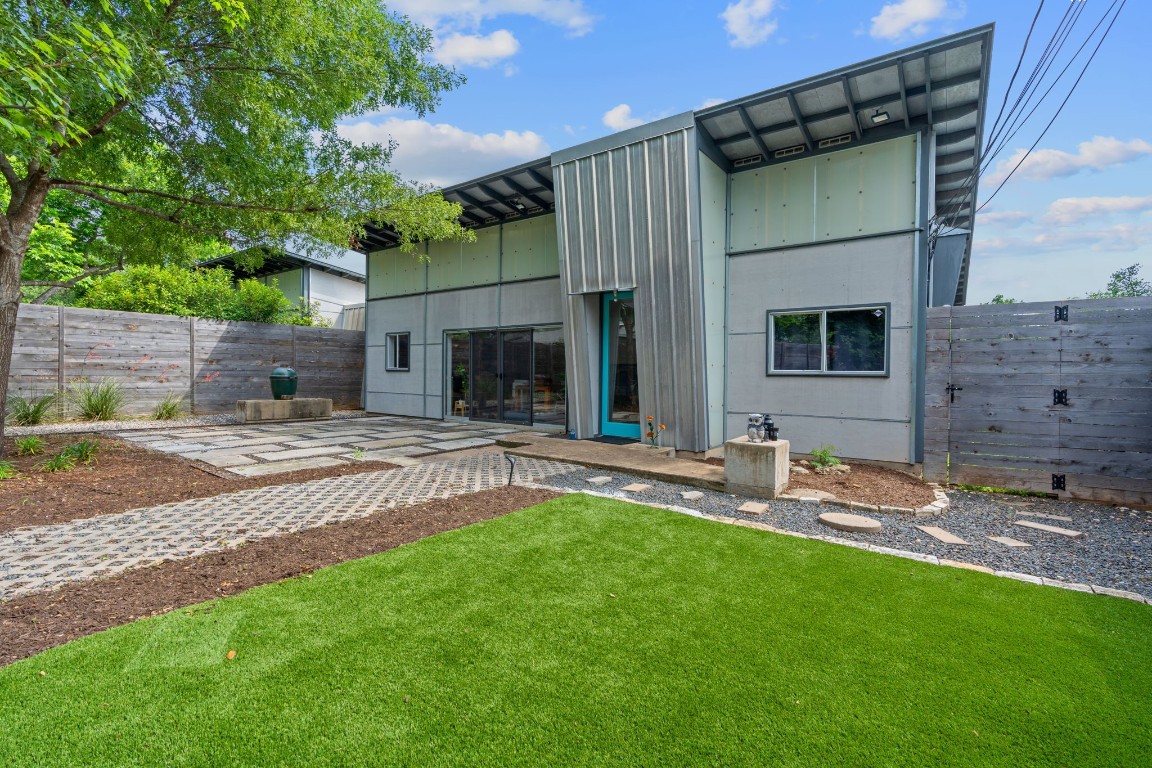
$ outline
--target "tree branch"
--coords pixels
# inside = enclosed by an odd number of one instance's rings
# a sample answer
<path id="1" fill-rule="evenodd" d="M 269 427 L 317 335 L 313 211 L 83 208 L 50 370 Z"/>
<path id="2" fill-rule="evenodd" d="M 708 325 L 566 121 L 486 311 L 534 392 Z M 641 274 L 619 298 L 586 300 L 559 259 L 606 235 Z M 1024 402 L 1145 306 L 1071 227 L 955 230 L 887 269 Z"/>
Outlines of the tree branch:
<path id="1" fill-rule="evenodd" d="M 20 180 L 13 167 L 5 154 L 0 150 L 0 172 L 4 177 L 10 188 L 14 191 Z"/>
<path id="2" fill-rule="evenodd" d="M 47 287 L 47 289 L 39 294 L 29 303 L 38 304 L 43 302 L 60 292 L 73 287 L 86 278 L 106 275 L 124 269 L 124 260 L 122 255 L 116 264 L 102 266 L 85 269 L 81 274 L 64 281 L 21 281 L 21 287 Z"/>
<path id="3" fill-rule="evenodd" d="M 317 213 L 324 209 L 315 205 L 298 208 L 269 206 L 250 203 L 231 203 L 202 198 L 183 196 L 159 191 L 140 188 L 123 188 L 80 180 L 52 178 L 50 182 L 51 186 L 85 194 L 89 194 L 81 188 L 100 190 L 125 195 L 145 195 L 173 201 L 187 205 L 272 213 Z"/>
<path id="4" fill-rule="evenodd" d="M 224 232 L 208 230 L 194 225 L 174 215 L 116 200 L 79 186 L 59 186 L 59 187 L 90 198 L 111 206 L 120 208 L 158 219 L 166 221 L 187 230 L 212 237 L 227 239 Z"/>
<path id="5" fill-rule="evenodd" d="M 86 130 L 84 135 L 76 137 L 53 148 L 51 152 L 53 156 L 58 157 L 64 152 L 77 146 L 86 141 L 103 133 L 110 121 L 127 107 L 130 102 L 127 98 L 120 98 Z"/>

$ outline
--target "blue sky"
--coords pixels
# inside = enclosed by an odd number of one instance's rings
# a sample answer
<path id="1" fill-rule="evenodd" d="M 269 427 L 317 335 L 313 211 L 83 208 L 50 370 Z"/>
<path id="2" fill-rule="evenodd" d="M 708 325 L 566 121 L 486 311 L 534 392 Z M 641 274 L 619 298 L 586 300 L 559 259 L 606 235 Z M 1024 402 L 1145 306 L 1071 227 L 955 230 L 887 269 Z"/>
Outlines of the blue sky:
<path id="1" fill-rule="evenodd" d="M 345 136 L 362 141 L 396 141 L 395 167 L 406 177 L 441 185 L 466 180 L 634 125 L 791 82 L 940 36 L 991 22 L 996 24 L 990 106 L 999 106 L 1039 0 L 748 0 L 644 3 L 591 0 L 390 0 L 389 5 L 433 29 L 437 59 L 461 70 L 469 82 L 445 96 L 439 110 L 422 118 L 402 110 L 365 116 L 342 127 Z M 968 303 L 987 302 L 997 293 L 1028 301 L 1070 298 L 1103 288 L 1111 272 L 1134 263 L 1144 264 L 1143 277 L 1152 280 L 1152 134 L 1147 67 L 1152 8 L 1146 0 L 1131 0 L 1070 101 L 1033 154 L 977 219 Z M 1070 76 L 999 156 L 1003 164 L 1033 143 L 1066 91 Z M 1068 6 L 1068 0 L 1047 1 L 1032 45 L 1044 46 Z M 1072 0 L 1086 6 L 1072 37 L 1078 43 L 1111 4 L 1111 0 Z M 981 200 L 991 193 L 1004 168 L 997 164 L 981 182 Z"/>

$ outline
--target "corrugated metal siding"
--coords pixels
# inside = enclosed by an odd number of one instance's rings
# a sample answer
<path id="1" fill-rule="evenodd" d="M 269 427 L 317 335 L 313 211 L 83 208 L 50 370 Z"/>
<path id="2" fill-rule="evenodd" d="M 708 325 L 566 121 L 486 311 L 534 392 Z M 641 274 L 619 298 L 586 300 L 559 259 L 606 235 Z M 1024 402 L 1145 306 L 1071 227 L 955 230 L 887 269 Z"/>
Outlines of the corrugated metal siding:
<path id="1" fill-rule="evenodd" d="M 591 359 L 599 354 L 599 321 L 585 295 L 634 289 L 639 342 L 638 367 L 642 410 L 668 425 L 677 448 L 693 450 L 707 449 L 707 412 L 703 365 L 702 286 L 698 235 L 693 232 L 696 168 L 694 128 L 686 128 L 561 163 L 555 169 L 562 280 L 568 303 L 570 371 L 589 370 Z M 570 401 L 580 436 L 589 436 L 597 430 L 599 395 L 598 380 L 570 377 Z"/>

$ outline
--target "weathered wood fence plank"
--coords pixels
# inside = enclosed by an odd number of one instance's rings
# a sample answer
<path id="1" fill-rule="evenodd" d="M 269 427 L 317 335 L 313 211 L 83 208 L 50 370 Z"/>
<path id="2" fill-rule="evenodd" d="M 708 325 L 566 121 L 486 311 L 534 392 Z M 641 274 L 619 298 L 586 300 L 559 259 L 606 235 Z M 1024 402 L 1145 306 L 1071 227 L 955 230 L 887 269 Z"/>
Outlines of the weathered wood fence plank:
<path id="1" fill-rule="evenodd" d="M 127 414 L 148 414 L 159 401 L 175 392 L 194 413 L 232 412 L 236 400 L 270 397 L 268 377 L 274 366 L 297 363 L 300 396 L 331 397 L 338 408 L 359 408 L 364 360 L 364 332 L 239 322 L 231 322 L 85 309 L 20 305 L 9 386 L 10 393 L 38 397 L 82 381 L 115 380 L 127 394 Z"/>
<path id="2" fill-rule="evenodd" d="M 1122 299 L 932 308 L 928 314 L 927 375 L 924 472 L 930 480 L 1050 492 L 1058 479 L 1065 483 L 1060 496 L 1115 503 L 1152 504 L 1152 299 Z M 1059 318 L 1057 308 L 1067 307 L 1067 319 Z"/>

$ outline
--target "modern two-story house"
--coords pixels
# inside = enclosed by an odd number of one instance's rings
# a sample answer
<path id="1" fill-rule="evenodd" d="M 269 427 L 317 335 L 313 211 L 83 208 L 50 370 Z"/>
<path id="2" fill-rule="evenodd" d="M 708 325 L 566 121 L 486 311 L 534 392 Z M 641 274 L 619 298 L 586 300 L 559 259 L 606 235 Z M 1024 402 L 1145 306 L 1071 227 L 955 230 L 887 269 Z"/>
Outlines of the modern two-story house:
<path id="1" fill-rule="evenodd" d="M 475 231 L 475 243 L 428 243 L 425 261 L 399 250 L 389 229 L 373 225 L 360 247 L 367 253 L 366 408 L 374 412 L 535 425 L 566 430 L 579 439 L 612 436 L 639 439 L 648 415 L 667 426 L 664 444 L 703 453 L 744 432 L 749 412 L 769 412 L 796 452 L 831 443 L 846 457 L 915 465 L 922 458 L 925 310 L 931 305 L 964 303 L 993 30 L 986 26 L 701 110 L 684 113 L 560 151 L 551 156 L 447 188 L 443 195 L 463 205 L 462 223 Z"/>

